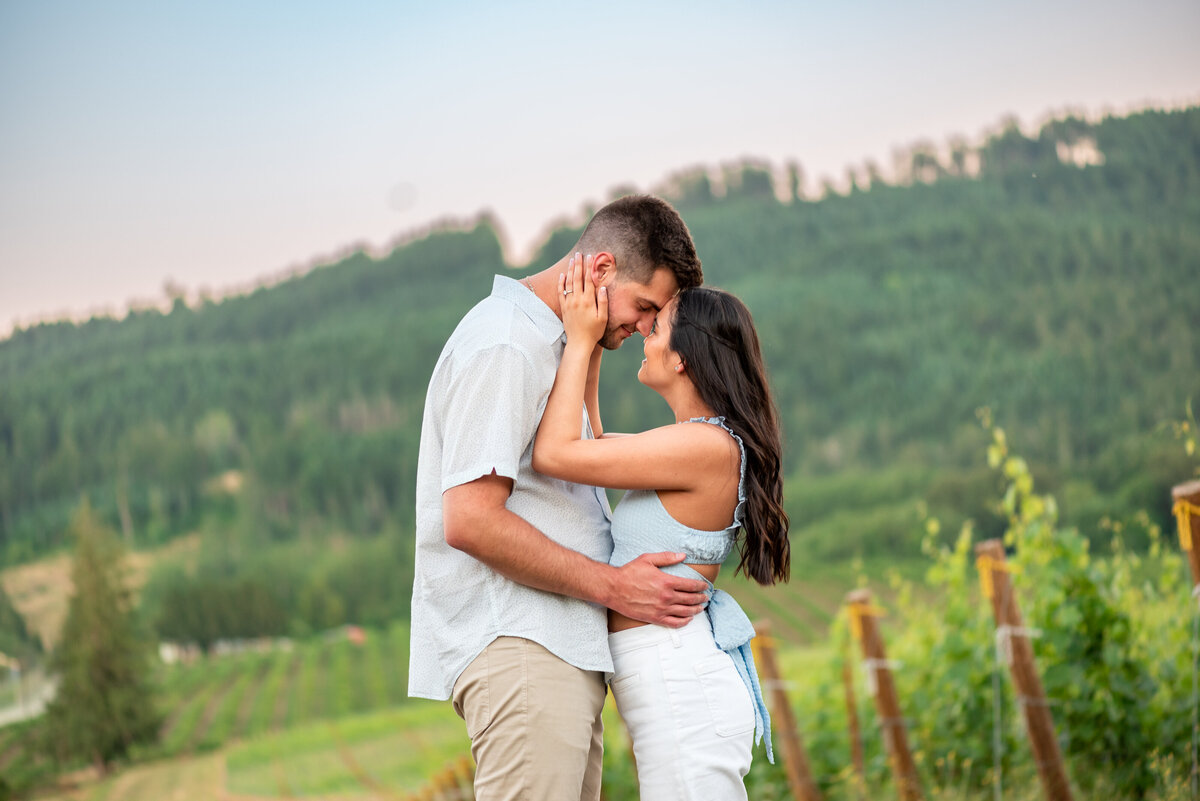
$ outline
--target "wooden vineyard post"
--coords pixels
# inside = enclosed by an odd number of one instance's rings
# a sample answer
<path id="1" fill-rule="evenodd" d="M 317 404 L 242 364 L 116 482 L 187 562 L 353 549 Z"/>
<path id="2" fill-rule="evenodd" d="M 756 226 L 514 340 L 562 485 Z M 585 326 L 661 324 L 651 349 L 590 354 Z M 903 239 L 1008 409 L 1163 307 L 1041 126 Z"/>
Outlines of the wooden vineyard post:
<path id="1" fill-rule="evenodd" d="M 475 797 L 473 789 L 474 773 L 474 765 L 470 757 L 464 755 L 438 772 L 417 794 L 407 796 L 407 801 L 472 801 Z"/>
<path id="2" fill-rule="evenodd" d="M 465 801 L 473 801 L 475 798 L 473 787 L 475 769 L 473 761 L 468 755 L 462 755 L 456 763 L 454 769 L 457 780 L 458 780 L 459 798 Z"/>
<path id="3" fill-rule="evenodd" d="M 1002 540 L 992 539 L 978 544 L 975 549 L 984 593 L 991 601 L 997 628 L 997 640 L 1008 659 L 1021 710 L 1024 716 L 1034 758 L 1045 796 L 1050 801 L 1070 801 L 1072 796 L 1049 708 L 1034 660 L 1030 639 L 1034 632 L 1024 627 L 1009 575 L 1012 569 L 1007 565 Z"/>
<path id="4" fill-rule="evenodd" d="M 1181 547 L 1185 554 L 1191 570 L 1194 587 L 1200 586 L 1200 481 L 1193 481 L 1175 486 L 1172 490 L 1173 510 L 1177 520 Z"/>
<path id="5" fill-rule="evenodd" d="M 796 720 L 785 690 L 776 659 L 773 639 L 769 622 L 762 621 L 755 624 L 757 636 L 752 641 L 757 663 L 762 674 L 764 687 L 769 692 L 774 731 L 778 733 L 782 749 L 782 757 L 792 797 L 798 801 L 822 801 L 822 795 L 812 777 L 811 770 L 798 730 Z"/>
<path id="6" fill-rule="evenodd" d="M 866 785 L 865 762 L 855 694 L 853 684 L 853 675 L 850 650 L 847 646 L 843 651 L 843 658 L 842 675 L 847 711 L 848 728 L 851 746 L 852 763 L 855 772 L 858 796 L 864 801 L 866 797 Z"/>
<path id="7" fill-rule="evenodd" d="M 875 702 L 894 780 L 901 801 L 917 801 L 924 797 L 916 767 L 907 743 L 906 727 L 900 711 L 891 669 L 875 619 L 879 616 L 881 610 L 872 606 L 870 590 L 860 589 L 848 594 L 846 598 L 853 634 L 861 643 L 869 686 Z"/>
<path id="8" fill-rule="evenodd" d="M 1200 603 L 1200 481 L 1191 481 L 1172 488 L 1173 512 L 1176 516 L 1181 547 L 1188 561 L 1193 581 L 1192 600 Z M 1192 708 L 1191 771 L 1190 782 L 1192 798 L 1200 797 L 1200 713 L 1198 709 L 1200 693 L 1195 672 L 1193 672 L 1192 685 Z M 1200 621 L 1195 617 L 1200 611 L 1193 608 L 1193 648 L 1200 633 Z"/>
<path id="9" fill-rule="evenodd" d="M 449 801 L 457 795 L 457 782 L 452 766 L 448 766 L 435 776 L 432 784 L 436 801 Z"/>

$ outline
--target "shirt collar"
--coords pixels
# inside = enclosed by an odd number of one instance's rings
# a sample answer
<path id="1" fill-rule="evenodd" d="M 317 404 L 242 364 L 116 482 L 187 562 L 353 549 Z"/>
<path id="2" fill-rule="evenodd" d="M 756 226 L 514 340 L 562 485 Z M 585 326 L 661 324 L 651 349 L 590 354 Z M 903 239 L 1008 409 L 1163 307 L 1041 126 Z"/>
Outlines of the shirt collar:
<path id="1" fill-rule="evenodd" d="M 526 286 L 519 281 L 500 275 L 495 275 L 493 285 L 492 296 L 512 303 L 531 320 L 539 332 L 545 335 L 548 341 L 565 340 L 565 330 L 562 322 L 552 310 Z"/>

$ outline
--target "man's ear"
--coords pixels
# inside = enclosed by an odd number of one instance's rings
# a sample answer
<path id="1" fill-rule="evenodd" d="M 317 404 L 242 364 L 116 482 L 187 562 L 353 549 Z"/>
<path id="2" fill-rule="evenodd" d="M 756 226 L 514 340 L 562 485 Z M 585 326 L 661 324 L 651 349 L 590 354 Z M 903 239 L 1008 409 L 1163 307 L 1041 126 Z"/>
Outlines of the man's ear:
<path id="1" fill-rule="evenodd" d="M 602 251 L 596 255 L 593 264 L 591 276 L 594 284 L 596 287 L 609 284 L 616 274 L 615 258 L 611 252 L 606 251 Z"/>

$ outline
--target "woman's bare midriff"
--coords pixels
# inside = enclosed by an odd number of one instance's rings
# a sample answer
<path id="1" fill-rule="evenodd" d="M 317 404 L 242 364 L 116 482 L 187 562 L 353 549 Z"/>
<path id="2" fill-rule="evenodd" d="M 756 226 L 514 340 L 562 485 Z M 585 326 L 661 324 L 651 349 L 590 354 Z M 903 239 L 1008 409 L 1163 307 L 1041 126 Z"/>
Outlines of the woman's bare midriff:
<path id="1" fill-rule="evenodd" d="M 612 633 L 646 625 L 644 621 L 635 620 L 610 609 L 608 613 L 608 631 Z M 703 565 L 688 565 L 711 582 L 715 583 L 720 568 L 719 564 Z"/>

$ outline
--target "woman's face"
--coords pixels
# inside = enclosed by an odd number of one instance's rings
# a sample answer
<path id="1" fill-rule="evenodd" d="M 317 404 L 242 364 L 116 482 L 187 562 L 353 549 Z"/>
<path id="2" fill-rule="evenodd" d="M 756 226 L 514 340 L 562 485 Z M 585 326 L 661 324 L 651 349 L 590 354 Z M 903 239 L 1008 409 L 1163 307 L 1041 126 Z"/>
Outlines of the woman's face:
<path id="1" fill-rule="evenodd" d="M 675 366 L 681 363 L 681 359 L 669 347 L 671 331 L 670 324 L 677 300 L 673 298 L 658 312 L 653 329 L 644 340 L 644 359 L 638 373 L 639 381 L 649 387 L 658 389 L 665 385 L 676 373 Z"/>

